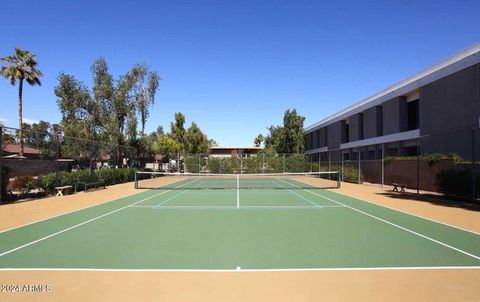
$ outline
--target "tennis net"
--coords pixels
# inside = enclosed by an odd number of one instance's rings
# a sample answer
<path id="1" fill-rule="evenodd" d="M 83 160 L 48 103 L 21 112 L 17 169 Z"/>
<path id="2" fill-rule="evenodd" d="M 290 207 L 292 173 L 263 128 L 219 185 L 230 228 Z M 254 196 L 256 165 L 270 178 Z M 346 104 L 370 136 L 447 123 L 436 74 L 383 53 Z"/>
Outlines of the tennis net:
<path id="1" fill-rule="evenodd" d="M 331 172 L 288 173 L 250 174 L 220 174 L 198 173 L 175 173 L 153 172 L 136 172 L 135 179 L 135 188 L 140 189 L 165 189 L 172 190 L 177 189 L 181 190 L 192 189 L 315 189 L 340 188 L 340 174 L 337 170 Z"/>

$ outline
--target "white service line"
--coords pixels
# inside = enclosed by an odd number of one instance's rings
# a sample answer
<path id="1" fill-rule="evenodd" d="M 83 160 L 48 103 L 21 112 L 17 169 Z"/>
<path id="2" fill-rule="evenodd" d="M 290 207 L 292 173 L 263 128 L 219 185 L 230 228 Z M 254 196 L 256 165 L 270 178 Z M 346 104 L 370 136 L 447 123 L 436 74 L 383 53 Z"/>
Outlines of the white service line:
<path id="1" fill-rule="evenodd" d="M 55 236 L 76 228 L 83 225 L 99 219 L 112 214 L 130 207 L 139 203 L 150 199 L 163 194 L 164 194 L 171 191 L 169 190 L 149 197 L 128 205 L 120 208 L 101 215 L 85 221 L 70 227 L 62 230 L 43 237 L 20 246 L 7 251 L 2 253 L 0 253 L 0 257 L 4 256 L 13 252 L 29 246 Z"/>
<path id="2" fill-rule="evenodd" d="M 321 206 L 305 197 L 297 193 L 292 191 L 293 190 L 289 189 L 287 191 L 296 196 L 308 202 L 316 207 L 321 207 Z"/>
<path id="3" fill-rule="evenodd" d="M 363 214 L 377 220 L 393 226 L 415 235 L 431 241 L 443 246 L 451 249 L 471 257 L 480 260 L 480 256 L 475 255 L 440 241 L 414 231 L 389 221 L 363 211 L 350 206 L 344 204 L 331 198 L 330 198 L 309 190 L 305 190 L 305 191 L 341 205 L 359 213 Z M 295 186 L 297 185 L 291 184 Z M 300 188 L 299 186 L 296 187 Z"/>
<path id="4" fill-rule="evenodd" d="M 242 205 L 241 209 L 253 209 L 257 208 L 262 209 L 312 209 L 335 208 L 345 208 L 344 206 L 338 205 L 331 205 L 315 207 L 316 206 L 293 206 L 295 205 L 289 206 L 285 205 L 285 206 L 280 205 L 276 206 L 260 205 Z M 191 205 L 183 205 L 171 206 L 165 205 L 167 206 L 162 206 L 156 209 L 237 209 L 237 207 L 230 205 L 225 206 Z M 136 208 L 148 208 L 150 209 L 155 208 L 154 206 L 138 205 L 129 207 L 133 209 Z"/>
<path id="5" fill-rule="evenodd" d="M 145 201 L 161 195 L 172 191 L 168 190 L 162 192 L 143 199 L 139 201 L 109 212 L 93 218 L 80 223 L 70 227 L 35 240 L 7 251 L 0 253 L 0 257 L 4 256 L 13 252 L 24 248 L 47 239 L 63 233 L 73 229 L 104 217 L 133 206 Z M 183 186 L 190 183 L 189 182 L 182 185 Z"/>

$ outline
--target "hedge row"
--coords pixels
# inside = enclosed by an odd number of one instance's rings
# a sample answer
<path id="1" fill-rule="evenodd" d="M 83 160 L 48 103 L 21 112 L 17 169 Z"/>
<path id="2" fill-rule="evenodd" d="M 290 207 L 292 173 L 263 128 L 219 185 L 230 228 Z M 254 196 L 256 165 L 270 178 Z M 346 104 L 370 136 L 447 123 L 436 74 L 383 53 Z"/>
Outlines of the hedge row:
<path id="1" fill-rule="evenodd" d="M 437 174 L 436 179 L 437 185 L 440 192 L 448 196 L 456 197 L 457 198 L 468 199 L 472 197 L 473 179 L 473 175 L 471 170 L 465 169 L 457 169 L 453 168 L 451 169 L 443 170 Z M 476 197 L 480 196 L 480 172 L 477 172 L 475 176 L 475 187 Z"/>
<path id="2" fill-rule="evenodd" d="M 302 154 L 293 154 L 284 158 L 283 156 L 258 156 L 246 157 L 241 159 L 238 157 L 231 157 L 221 158 L 211 157 L 207 159 L 198 159 L 198 157 L 186 157 L 185 162 L 185 167 L 187 172 L 204 172 L 229 174 L 234 173 L 273 173 L 296 172 L 308 172 L 318 166 L 318 164 L 313 164 Z"/>
<path id="3" fill-rule="evenodd" d="M 87 182 L 104 181 L 106 185 L 110 185 L 129 182 L 134 180 L 136 169 L 124 168 L 117 169 L 106 169 L 89 171 L 91 170 L 81 170 L 73 172 L 60 171 L 56 173 L 52 173 L 38 177 L 38 187 L 43 189 L 48 194 L 54 193 L 54 188 L 58 186 L 74 186 L 78 182 Z"/>

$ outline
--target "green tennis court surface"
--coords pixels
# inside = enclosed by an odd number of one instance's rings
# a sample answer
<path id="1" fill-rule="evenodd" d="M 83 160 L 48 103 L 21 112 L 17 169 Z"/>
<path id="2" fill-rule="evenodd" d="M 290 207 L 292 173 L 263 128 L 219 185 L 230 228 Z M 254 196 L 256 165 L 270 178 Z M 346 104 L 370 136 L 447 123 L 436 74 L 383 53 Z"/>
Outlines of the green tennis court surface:
<path id="1" fill-rule="evenodd" d="M 8 231 L 0 233 L 0 268 L 71 268 L 94 269 L 177 269 L 195 270 L 206 269 L 312 269 L 335 268 L 444 267 L 480 267 L 480 235 L 338 194 L 334 191 L 303 187 L 296 180 L 276 179 L 263 180 L 271 183 L 260 189 L 242 189 L 232 188 L 219 190 L 205 189 L 207 182 L 197 179 L 184 179 L 168 189 L 152 190 Z"/>

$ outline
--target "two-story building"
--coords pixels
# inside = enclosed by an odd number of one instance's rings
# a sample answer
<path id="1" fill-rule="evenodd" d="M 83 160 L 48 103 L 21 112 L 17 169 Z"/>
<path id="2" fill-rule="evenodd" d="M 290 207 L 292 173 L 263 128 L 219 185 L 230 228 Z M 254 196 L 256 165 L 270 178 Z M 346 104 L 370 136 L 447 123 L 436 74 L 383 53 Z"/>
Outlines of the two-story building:
<path id="1" fill-rule="evenodd" d="M 420 153 L 456 153 L 466 159 L 471 159 L 480 148 L 472 149 L 472 136 L 478 136 L 480 119 L 480 43 L 460 52 L 437 64 L 432 66 L 310 126 L 305 129 L 306 153 L 319 156 L 321 161 L 356 160 L 370 160 L 382 158 L 382 154 L 388 156 L 417 155 L 417 146 Z"/>

